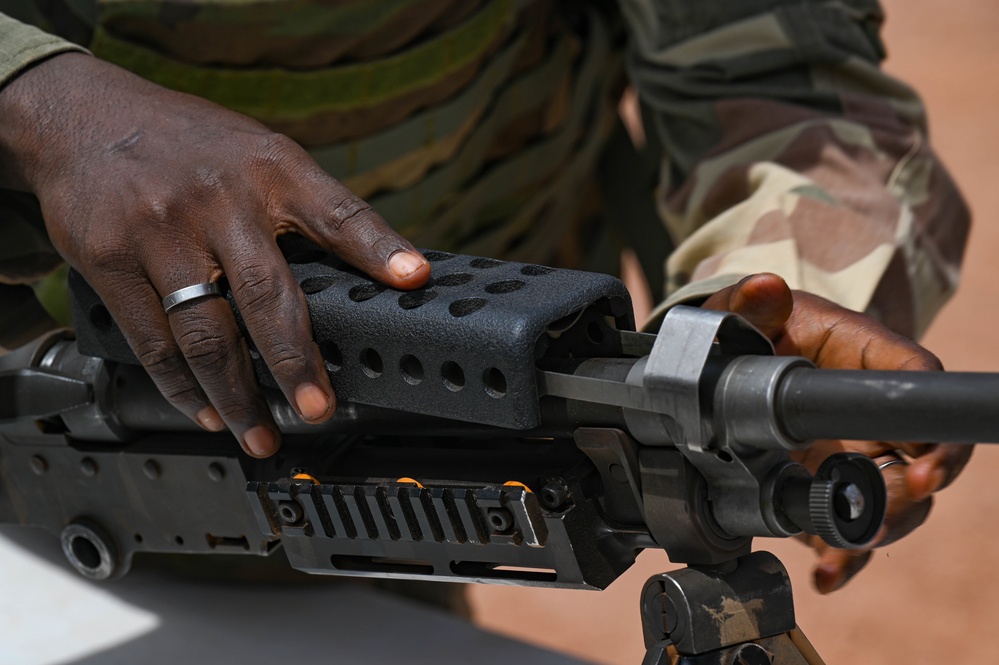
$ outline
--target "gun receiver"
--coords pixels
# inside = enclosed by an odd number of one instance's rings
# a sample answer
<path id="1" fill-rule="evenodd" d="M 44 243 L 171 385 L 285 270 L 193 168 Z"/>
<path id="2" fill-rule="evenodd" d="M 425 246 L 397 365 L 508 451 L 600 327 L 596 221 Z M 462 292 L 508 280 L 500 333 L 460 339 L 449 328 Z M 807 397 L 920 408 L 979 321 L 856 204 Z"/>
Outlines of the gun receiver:
<path id="1" fill-rule="evenodd" d="M 204 434 L 162 398 L 137 362 L 101 302 L 77 274 L 71 277 L 79 339 L 55 333 L 0 359 L 0 520 L 45 528 L 60 536 L 69 563 L 88 578 L 105 579 L 124 574 L 135 552 L 267 554 L 282 545 L 293 567 L 312 573 L 600 589 L 614 581 L 644 548 L 663 548 L 672 560 L 715 571 L 747 558 L 753 537 L 815 533 L 836 547 L 862 547 L 879 531 L 885 511 L 885 489 L 879 470 L 864 455 L 833 455 L 814 476 L 787 456 L 818 438 L 901 440 L 999 441 L 999 428 L 989 396 L 997 393 L 999 374 L 819 371 L 802 358 L 775 357 L 769 341 L 738 316 L 679 306 L 668 313 L 657 336 L 635 332 L 627 292 L 619 281 L 607 276 L 428 251 L 434 278 L 420 291 L 398 293 L 376 284 L 330 256 L 306 249 L 288 260 L 308 299 L 314 331 L 340 402 L 336 415 L 322 426 L 305 426 L 275 389 L 267 397 L 285 439 L 279 454 L 265 461 L 245 457 L 229 434 Z M 268 371 L 252 349 L 262 386 L 274 386 Z"/>

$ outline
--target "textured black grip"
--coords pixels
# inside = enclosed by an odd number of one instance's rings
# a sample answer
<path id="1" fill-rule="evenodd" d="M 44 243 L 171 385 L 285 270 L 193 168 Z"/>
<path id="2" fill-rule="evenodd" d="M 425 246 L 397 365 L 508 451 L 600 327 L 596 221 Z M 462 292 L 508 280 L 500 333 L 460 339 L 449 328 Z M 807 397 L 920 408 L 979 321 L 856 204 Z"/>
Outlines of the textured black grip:
<path id="1" fill-rule="evenodd" d="M 337 398 L 405 411 L 519 429 L 539 426 L 540 418 L 534 366 L 539 355 L 571 357 L 611 357 L 621 353 L 611 329 L 634 329 L 629 297 L 622 283 L 612 276 L 430 251 L 424 253 L 433 265 L 432 278 L 424 288 L 407 292 L 386 288 L 322 250 L 293 241 L 284 247 L 293 274 L 307 296 L 315 338 L 324 356 Z M 79 274 L 71 273 L 70 281 L 80 352 L 123 363 L 138 362 L 105 307 Z M 259 381 L 265 385 L 274 385 L 270 373 L 251 346 Z M 227 295 L 239 317 L 231 293 Z"/>

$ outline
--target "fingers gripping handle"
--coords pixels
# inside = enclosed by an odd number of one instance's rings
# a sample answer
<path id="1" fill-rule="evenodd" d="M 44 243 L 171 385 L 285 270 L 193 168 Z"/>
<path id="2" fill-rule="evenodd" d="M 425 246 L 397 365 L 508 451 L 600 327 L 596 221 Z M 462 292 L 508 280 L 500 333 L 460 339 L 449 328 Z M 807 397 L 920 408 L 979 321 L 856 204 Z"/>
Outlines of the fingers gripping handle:
<path id="1" fill-rule="evenodd" d="M 620 355 L 614 331 L 634 328 L 627 292 L 622 283 L 611 276 L 432 251 L 424 254 L 433 267 L 433 276 L 420 290 L 398 291 L 377 283 L 334 256 L 310 245 L 285 243 L 289 269 L 304 293 L 311 320 L 312 332 L 339 403 L 352 402 L 441 418 L 526 430 L 541 425 L 535 374 L 536 357 L 550 347 L 554 356 L 606 357 Z M 135 356 L 102 301 L 79 274 L 70 273 L 80 352 L 126 364 L 136 364 Z M 263 358 L 257 352 L 254 364 L 258 381 L 266 387 L 276 384 Z M 260 347 L 246 331 L 246 339 L 251 358 Z M 230 291 L 229 303 L 239 310 Z"/>

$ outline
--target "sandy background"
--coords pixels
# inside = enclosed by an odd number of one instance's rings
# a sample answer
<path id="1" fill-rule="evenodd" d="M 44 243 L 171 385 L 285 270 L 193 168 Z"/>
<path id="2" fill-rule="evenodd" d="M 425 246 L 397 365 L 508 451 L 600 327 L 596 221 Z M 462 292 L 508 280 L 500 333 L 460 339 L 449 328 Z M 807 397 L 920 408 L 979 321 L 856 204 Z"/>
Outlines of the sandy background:
<path id="1" fill-rule="evenodd" d="M 852 664 L 879 665 L 946 663 L 998 663 L 999 653 L 991 642 L 999 619 L 999 519 L 999 448 L 979 446 L 969 467 L 955 485 L 941 493 L 927 524 L 912 536 L 877 553 L 868 568 L 848 587 L 826 598 L 813 592 L 810 581 L 811 552 L 793 542 L 757 540 L 757 547 L 774 551 L 788 566 L 794 583 L 798 622 L 829 665 Z M 886 68 L 918 88 L 929 107 L 932 143 L 960 184 L 972 207 L 975 221 L 961 289 L 923 341 L 952 370 L 999 371 L 999 225 L 999 4 L 991 0 L 882 0 L 888 16 L 885 36 L 889 51 Z M 644 655 L 638 613 L 638 596 L 646 578 L 670 566 L 662 552 L 646 552 L 626 575 L 603 593 L 475 587 L 472 592 L 480 625 L 600 663 L 638 664 Z"/>

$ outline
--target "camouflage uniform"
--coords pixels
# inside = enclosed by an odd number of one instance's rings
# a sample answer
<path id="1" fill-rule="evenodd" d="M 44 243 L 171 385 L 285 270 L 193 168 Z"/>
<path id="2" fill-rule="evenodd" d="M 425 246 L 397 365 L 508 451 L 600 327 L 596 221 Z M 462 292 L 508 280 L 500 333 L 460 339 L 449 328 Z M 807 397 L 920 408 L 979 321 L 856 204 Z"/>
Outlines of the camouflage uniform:
<path id="1" fill-rule="evenodd" d="M 0 0 L 1 7 L 158 83 L 213 99 L 289 135 L 417 245 L 527 261 L 615 269 L 593 257 L 615 255 L 618 241 L 633 244 L 667 305 L 700 299 L 752 272 L 775 271 L 792 285 L 879 317 L 897 330 L 917 337 L 954 288 L 968 227 L 968 210 L 928 145 L 922 107 L 914 92 L 878 69 L 884 52 L 877 32 L 883 16 L 876 0 L 621 0 L 617 3 L 516 0 L 51 0 L 35 4 Z M 5 207 L 0 270 L 11 283 L 31 280 L 57 262 L 29 198 L 18 197 Z M 40 58 L 78 47 L 0 15 L 0 84 Z M 623 140 L 615 112 L 626 73 L 639 94 L 648 143 L 641 155 Z M 599 213 L 594 179 L 608 205 Z"/>

